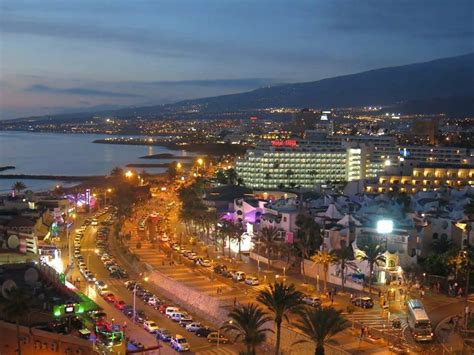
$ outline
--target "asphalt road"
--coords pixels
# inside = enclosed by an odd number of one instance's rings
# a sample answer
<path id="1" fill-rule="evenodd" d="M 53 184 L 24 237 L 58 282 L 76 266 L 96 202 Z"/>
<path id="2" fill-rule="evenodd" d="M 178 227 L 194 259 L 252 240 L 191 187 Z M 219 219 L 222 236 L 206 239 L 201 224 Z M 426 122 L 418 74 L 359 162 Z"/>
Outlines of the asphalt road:
<path id="1" fill-rule="evenodd" d="M 95 252 L 95 234 L 98 227 L 88 227 L 81 244 L 82 253 L 89 269 L 96 275 L 97 279 L 106 282 L 109 290 L 119 298 L 128 304 L 133 305 L 133 293 L 125 288 L 123 284 L 125 280 L 120 280 L 110 277 L 108 272 L 104 267 L 99 257 Z M 216 348 L 217 344 L 209 344 L 206 339 L 201 338 L 189 333 L 175 322 L 169 319 L 159 312 L 145 303 L 137 297 L 136 300 L 136 308 L 144 310 L 148 317 L 156 322 L 160 327 L 164 327 L 169 330 L 172 334 L 180 334 L 186 337 L 190 343 L 192 352 L 207 350 Z M 95 292 L 94 288 L 89 286 L 86 292 L 88 296 L 105 309 L 109 319 L 114 318 L 117 323 L 122 324 L 126 320 L 128 327 L 131 322 L 122 312 L 106 302 Z M 148 340 L 148 344 L 156 343 L 154 337 L 142 328 L 143 337 Z M 224 345 L 220 344 L 218 349 L 224 349 L 229 348 L 233 345 Z M 131 279 L 135 279 L 132 271 L 127 269 Z M 152 290 L 159 298 L 164 299 L 161 295 Z M 207 324 L 199 319 L 195 319 L 204 324 Z M 146 284 L 142 280 L 141 284 Z M 117 261 L 121 260 L 116 257 Z"/>

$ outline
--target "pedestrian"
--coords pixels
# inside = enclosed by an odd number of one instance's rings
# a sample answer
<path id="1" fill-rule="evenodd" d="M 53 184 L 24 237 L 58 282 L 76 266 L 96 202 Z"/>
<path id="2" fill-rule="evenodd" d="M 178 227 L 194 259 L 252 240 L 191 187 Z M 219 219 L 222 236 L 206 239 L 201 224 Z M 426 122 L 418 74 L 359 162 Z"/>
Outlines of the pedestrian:
<path id="1" fill-rule="evenodd" d="M 350 297 L 351 302 L 352 301 L 354 297 L 354 296 L 351 292 Z"/>
<path id="2" fill-rule="evenodd" d="M 459 296 L 457 297 L 462 297 L 463 293 L 463 289 L 460 287 L 459 287 L 457 295 Z"/>
<path id="3" fill-rule="evenodd" d="M 382 294 L 381 290 L 379 290 L 378 293 L 378 297 L 380 298 Z"/>
<path id="4" fill-rule="evenodd" d="M 361 328 L 360 340 L 361 339 L 364 337 L 365 333 L 365 327 L 362 323 Z"/>
<path id="5" fill-rule="evenodd" d="M 237 303 L 237 299 L 235 296 L 234 298 L 234 306 L 235 308 Z"/>

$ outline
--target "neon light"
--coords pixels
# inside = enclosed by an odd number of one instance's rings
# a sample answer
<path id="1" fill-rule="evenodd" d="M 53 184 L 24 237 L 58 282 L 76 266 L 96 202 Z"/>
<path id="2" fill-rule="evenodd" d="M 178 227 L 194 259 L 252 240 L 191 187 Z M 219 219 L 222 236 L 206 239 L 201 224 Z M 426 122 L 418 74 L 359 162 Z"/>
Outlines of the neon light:
<path id="1" fill-rule="evenodd" d="M 298 146 L 298 144 L 296 140 L 295 140 L 289 139 L 291 140 L 272 140 L 271 142 L 272 146 L 283 146 L 294 147 Z"/>

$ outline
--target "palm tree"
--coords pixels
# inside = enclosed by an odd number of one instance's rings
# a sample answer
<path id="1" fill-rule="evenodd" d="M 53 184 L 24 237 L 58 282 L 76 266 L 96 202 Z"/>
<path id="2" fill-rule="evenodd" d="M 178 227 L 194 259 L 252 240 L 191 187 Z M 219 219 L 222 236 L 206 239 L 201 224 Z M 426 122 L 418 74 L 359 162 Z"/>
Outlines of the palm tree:
<path id="1" fill-rule="evenodd" d="M 228 247 L 229 257 L 231 257 L 231 241 L 237 241 L 239 246 L 239 258 L 241 254 L 241 247 L 242 235 L 243 231 L 241 225 L 231 222 L 227 221 L 223 221 L 225 222 L 222 222 L 221 229 L 223 241 L 226 237 L 228 240 Z"/>
<path id="2" fill-rule="evenodd" d="M 368 243 L 364 245 L 360 248 L 360 252 L 356 259 L 367 262 L 369 266 L 369 294 L 371 294 L 372 279 L 372 275 L 374 270 L 374 266 L 380 266 L 386 262 L 386 259 L 384 255 L 385 250 L 378 244 L 368 240 Z"/>
<path id="3" fill-rule="evenodd" d="M 16 181 L 12 186 L 12 190 L 16 192 L 18 194 L 23 190 L 25 190 L 27 188 L 25 184 L 21 181 Z"/>
<path id="4" fill-rule="evenodd" d="M 6 291 L 6 297 L 2 298 L 1 312 L 7 319 L 11 321 L 15 321 L 16 325 L 17 339 L 17 354 L 21 355 L 21 347 L 20 324 L 20 320 L 29 314 L 32 301 L 30 294 L 27 290 L 21 289 L 15 287 Z"/>
<path id="5" fill-rule="evenodd" d="M 232 168 L 228 169 L 225 172 L 227 180 L 227 183 L 230 185 L 235 185 L 237 182 L 238 176 L 236 170 Z"/>
<path id="6" fill-rule="evenodd" d="M 453 242 L 449 239 L 448 238 L 446 234 L 442 234 L 439 239 L 433 241 L 432 246 L 433 251 L 434 251 L 438 254 L 442 254 L 446 252 L 453 247 Z"/>
<path id="7" fill-rule="evenodd" d="M 234 308 L 228 315 L 231 320 L 221 328 L 224 330 L 229 330 L 237 332 L 235 339 L 235 341 L 240 340 L 247 346 L 247 355 L 256 355 L 256 346 L 262 343 L 266 340 L 266 332 L 273 330 L 264 327 L 266 323 L 272 320 L 272 318 L 258 306 L 251 302 L 250 304 Z"/>
<path id="8" fill-rule="evenodd" d="M 294 325 L 304 333 L 316 344 L 315 355 L 324 355 L 325 353 L 324 345 L 332 336 L 344 330 L 347 326 L 347 322 L 341 314 L 341 312 L 331 307 L 313 308 L 305 308 L 299 312 L 299 321 Z M 295 343 L 295 344 L 307 341 L 306 340 L 302 340 Z"/>
<path id="9" fill-rule="evenodd" d="M 356 266 L 353 260 L 354 260 L 354 253 L 352 248 L 350 245 L 348 246 L 335 251 L 335 255 L 340 266 L 341 274 L 341 280 L 342 292 L 346 291 L 345 290 L 345 272 L 346 268 L 356 269 Z"/>
<path id="10" fill-rule="evenodd" d="M 319 224 L 315 222 L 314 218 L 301 214 L 297 216 L 296 225 L 298 229 L 297 239 L 295 245 L 299 251 L 301 255 L 302 261 L 301 265 L 302 265 L 301 269 L 304 279 L 304 283 L 306 283 L 306 276 L 304 266 L 304 260 L 309 259 L 313 252 L 319 248 L 322 242 L 321 234 L 321 230 Z"/>
<path id="11" fill-rule="evenodd" d="M 264 227 L 258 232 L 256 236 L 257 240 L 263 244 L 265 248 L 266 252 L 266 255 L 268 263 L 268 269 L 270 269 L 270 261 L 271 251 L 275 248 L 276 242 L 276 238 L 278 234 L 278 228 L 272 226 L 270 227 Z"/>
<path id="12" fill-rule="evenodd" d="M 317 252 L 311 257 L 311 261 L 318 265 L 322 265 L 324 273 L 324 291 L 328 290 L 327 289 L 327 276 L 329 268 L 330 265 L 336 262 L 337 262 L 337 258 L 335 254 L 325 250 L 321 250 Z"/>
<path id="13" fill-rule="evenodd" d="M 276 355 L 279 354 L 280 347 L 281 325 L 284 318 L 289 323 L 288 315 L 301 309 L 302 305 L 302 300 L 303 295 L 301 292 L 297 291 L 294 284 L 286 285 L 283 283 L 276 283 L 270 285 L 264 290 L 260 291 L 256 300 L 263 304 L 273 313 L 273 317 L 276 327 Z"/>

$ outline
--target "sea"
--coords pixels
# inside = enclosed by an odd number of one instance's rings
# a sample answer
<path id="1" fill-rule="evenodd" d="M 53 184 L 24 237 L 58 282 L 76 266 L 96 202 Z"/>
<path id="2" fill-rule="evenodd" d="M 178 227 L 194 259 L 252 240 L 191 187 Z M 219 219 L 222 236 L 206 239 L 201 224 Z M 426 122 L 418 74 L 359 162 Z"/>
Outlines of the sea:
<path id="1" fill-rule="evenodd" d="M 150 160 L 138 159 L 142 156 L 164 153 L 168 153 L 178 156 L 191 156 L 195 154 L 181 150 L 171 150 L 165 147 L 153 146 L 144 146 L 101 144 L 93 143 L 93 140 L 110 137 L 109 135 L 90 134 L 44 133 L 17 131 L 0 131 L 0 166 L 15 166 L 15 169 L 0 172 L 0 174 L 56 175 L 67 176 L 79 176 L 102 175 L 108 174 L 115 167 L 123 167 L 130 163 L 164 163 L 170 160 Z M 58 184 L 66 187 L 72 184 L 54 180 L 39 180 L 21 179 L 30 191 L 42 191 L 51 189 Z M 20 179 L 0 179 L 0 193 L 5 193 L 11 190 L 11 186 Z M 137 168 L 138 172 L 144 170 L 150 173 L 159 173 L 164 172 L 166 168 Z M 138 137 L 136 136 L 123 136 L 127 137 Z"/>

